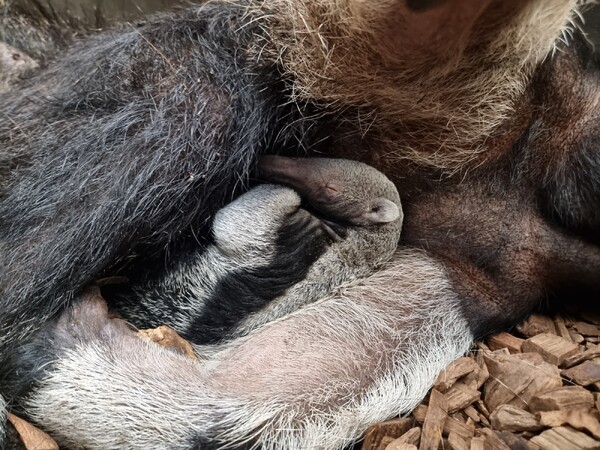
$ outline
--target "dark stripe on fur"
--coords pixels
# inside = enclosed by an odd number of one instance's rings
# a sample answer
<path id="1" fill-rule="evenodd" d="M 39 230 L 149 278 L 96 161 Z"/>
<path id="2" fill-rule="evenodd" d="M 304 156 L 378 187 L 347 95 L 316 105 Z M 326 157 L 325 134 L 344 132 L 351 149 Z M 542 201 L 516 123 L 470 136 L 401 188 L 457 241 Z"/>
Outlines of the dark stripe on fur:
<path id="1" fill-rule="evenodd" d="M 5 397 L 12 410 L 26 417 L 26 411 L 22 410 L 19 403 L 26 395 L 33 391 L 37 384 L 50 369 L 57 356 L 56 350 L 60 345 L 52 331 L 55 322 L 47 322 L 41 331 L 32 336 L 12 349 L 7 358 L 2 361 L 0 376 L 0 392 L 5 393 Z"/>
<path id="2" fill-rule="evenodd" d="M 328 245 L 327 238 L 321 231 L 315 238 L 315 231 L 322 224 L 312 216 L 301 215 L 299 220 L 289 221 L 286 226 L 279 230 L 275 245 L 275 256 L 269 265 L 236 271 L 220 280 L 210 298 L 206 300 L 202 315 L 194 320 L 188 330 L 181 334 L 195 344 L 212 344 L 227 339 L 238 324 L 251 314 L 260 310 L 274 299 L 282 295 L 290 288 L 305 278 L 308 271 L 312 265 L 326 250 Z"/>

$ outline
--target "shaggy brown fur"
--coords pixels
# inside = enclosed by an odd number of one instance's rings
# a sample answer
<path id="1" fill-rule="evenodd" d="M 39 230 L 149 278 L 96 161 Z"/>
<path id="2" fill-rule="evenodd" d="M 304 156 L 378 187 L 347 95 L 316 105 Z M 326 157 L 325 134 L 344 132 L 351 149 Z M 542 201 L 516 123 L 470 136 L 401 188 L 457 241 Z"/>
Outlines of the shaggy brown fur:
<path id="1" fill-rule="evenodd" d="M 451 0 L 424 12 L 411 11 L 403 1 L 387 0 L 374 3 L 357 0 L 277 0 L 268 4 L 277 12 L 267 18 L 268 29 L 274 40 L 285 68 L 295 79 L 294 87 L 297 97 L 319 101 L 340 109 L 355 107 L 352 127 L 359 123 L 359 132 L 369 141 L 361 156 L 380 168 L 401 167 L 409 163 L 452 172 L 470 167 L 490 158 L 488 139 L 516 112 L 515 102 L 523 96 L 534 69 L 554 48 L 557 36 L 567 32 L 574 17 L 575 0 L 534 0 L 526 2 L 518 0 Z M 353 128 L 350 138 L 354 142 L 357 136 Z"/>

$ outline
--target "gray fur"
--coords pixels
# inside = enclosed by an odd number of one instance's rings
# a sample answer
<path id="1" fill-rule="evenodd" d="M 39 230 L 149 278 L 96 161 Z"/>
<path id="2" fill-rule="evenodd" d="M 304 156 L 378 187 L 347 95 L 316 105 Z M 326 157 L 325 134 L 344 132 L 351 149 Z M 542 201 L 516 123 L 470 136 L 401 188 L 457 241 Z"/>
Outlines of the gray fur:
<path id="1" fill-rule="evenodd" d="M 399 195 L 394 185 L 381 173 L 361 163 L 347 161 L 313 158 L 309 160 L 291 160 L 278 157 L 268 157 L 270 161 L 291 161 L 292 167 L 290 173 L 286 170 L 276 174 L 271 170 L 269 176 L 298 188 L 307 195 L 310 203 L 322 211 L 326 216 L 345 224 L 344 239 L 334 241 L 326 252 L 311 266 L 305 279 L 291 287 L 284 295 L 268 303 L 260 312 L 247 317 L 236 332 L 236 336 L 243 335 L 259 326 L 286 315 L 333 292 L 345 284 L 359 280 L 373 273 L 391 258 L 399 240 L 403 218 Z M 319 197 L 325 189 L 317 189 L 316 178 L 326 185 L 334 185 L 340 194 L 334 200 L 325 202 Z M 302 180 L 306 172 L 315 178 Z M 267 158 L 263 158 L 262 166 L 264 171 Z M 290 180 L 291 174 L 299 174 L 297 178 Z M 374 213 L 377 205 L 382 211 Z"/>
<path id="2" fill-rule="evenodd" d="M 0 304 L 0 359 L 8 357 L 10 345 L 39 328 L 41 317 L 49 318 L 70 302 L 87 283 L 122 266 L 146 268 L 149 258 L 169 251 L 180 241 L 192 238 L 193 232 L 204 236 L 213 214 L 246 187 L 258 154 L 279 148 L 300 149 L 300 139 L 310 136 L 311 119 L 290 104 L 275 61 L 257 61 L 251 53 L 267 39 L 242 5 L 215 2 L 151 20 L 141 27 L 129 26 L 119 32 L 105 33 L 77 43 L 16 89 L 0 94 L 0 290 L 2 297 Z M 59 237 L 64 231 L 70 239 Z"/>
<path id="3" fill-rule="evenodd" d="M 120 313 L 129 321 L 153 325 L 168 324 L 193 342 L 201 342 L 201 337 L 187 331 L 195 320 L 204 314 L 218 314 L 222 312 L 206 310 L 206 299 L 215 295 L 215 288 L 220 281 L 247 271 L 269 266 L 278 255 L 276 244 L 279 234 L 302 216 L 308 230 L 299 244 L 296 240 L 283 244 L 291 246 L 301 245 L 309 251 L 316 251 L 325 233 L 333 234 L 334 239 L 310 267 L 300 281 L 291 283 L 289 289 L 246 317 L 241 317 L 235 329 L 228 330 L 224 339 L 244 335 L 261 325 L 288 314 L 329 294 L 344 284 L 364 278 L 390 259 L 398 243 L 402 226 L 402 212 L 399 195 L 393 183 L 377 170 L 358 162 L 317 158 L 296 160 L 280 157 L 267 157 L 261 161 L 263 176 L 295 186 L 305 193 L 307 202 L 321 213 L 322 219 L 303 208 L 300 196 L 290 188 L 272 185 L 259 185 L 216 213 L 213 225 L 213 243 L 204 249 L 198 248 L 166 271 L 162 277 L 135 286 L 115 301 Z M 336 188 L 336 198 L 322 198 L 327 186 Z M 279 163 L 293 166 L 293 174 L 276 168 Z M 169 314 L 165 314 L 165 304 L 171 305 Z M 338 223 L 327 225 L 329 219 Z M 259 288 L 250 284 L 250 290 Z M 235 302 L 235 298 L 222 300 Z M 343 236 L 338 236 L 333 227 Z"/>
<path id="4" fill-rule="evenodd" d="M 6 407 L 7 407 L 5 399 L 0 395 L 0 449 L 5 448 L 5 444 L 7 424 L 7 411 Z"/>
<path id="5" fill-rule="evenodd" d="M 371 277 L 343 288 L 337 293 L 233 341 L 202 362 L 198 363 L 140 339 L 118 320 L 108 320 L 101 299 L 88 297 L 65 319 L 54 327 L 47 341 L 57 343 L 45 349 L 56 357 L 52 370 L 43 377 L 38 389 L 26 402 L 26 407 L 34 419 L 66 447 L 94 449 L 128 449 L 243 448 L 242 443 L 265 450 L 340 450 L 360 436 L 370 424 L 409 410 L 416 406 L 438 374 L 451 360 L 468 349 L 473 338 L 442 267 L 420 251 L 398 249 L 391 263 Z"/>
<path id="6" fill-rule="evenodd" d="M 28 55 L 21 51 L 3 42 L 0 42 L 0 93 L 9 89 L 13 82 L 26 75 L 38 67 L 38 63 Z"/>
<path id="7" fill-rule="evenodd" d="M 167 268 L 162 276 L 132 286 L 131 290 L 116 295 L 112 302 L 124 318 L 139 326 L 156 326 L 166 323 L 182 334 L 189 327 L 195 317 L 202 315 L 205 300 L 213 294 L 216 286 L 221 279 L 232 276 L 241 269 L 252 269 L 269 263 L 274 256 L 273 245 L 277 232 L 300 206 L 300 197 L 291 189 L 285 187 L 272 185 L 259 185 L 217 212 L 212 226 L 213 230 L 214 243 L 204 248 L 200 247 L 193 250 L 189 256 L 183 257 L 171 267 Z M 165 314 L 165 303 L 173 304 L 169 314 Z"/>

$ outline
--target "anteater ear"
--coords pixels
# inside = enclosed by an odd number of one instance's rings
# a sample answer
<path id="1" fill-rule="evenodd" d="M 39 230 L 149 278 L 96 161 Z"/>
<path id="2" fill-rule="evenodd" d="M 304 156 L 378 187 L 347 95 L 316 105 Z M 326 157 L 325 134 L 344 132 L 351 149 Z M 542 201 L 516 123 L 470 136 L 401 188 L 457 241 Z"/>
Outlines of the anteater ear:
<path id="1" fill-rule="evenodd" d="M 376 224 L 390 223 L 400 218 L 400 209 L 396 204 L 388 199 L 380 197 L 382 198 L 377 198 L 370 203 L 368 211 L 364 213 L 362 217 L 368 221 L 369 223 Z"/>

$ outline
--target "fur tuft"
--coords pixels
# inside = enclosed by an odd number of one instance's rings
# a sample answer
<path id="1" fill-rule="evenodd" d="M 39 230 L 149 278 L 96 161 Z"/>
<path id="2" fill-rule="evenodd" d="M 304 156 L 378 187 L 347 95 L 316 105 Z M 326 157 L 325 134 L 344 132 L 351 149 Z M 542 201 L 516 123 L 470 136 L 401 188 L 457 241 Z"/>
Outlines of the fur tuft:
<path id="1" fill-rule="evenodd" d="M 402 1 L 388 0 L 374 4 L 355 0 L 345 1 L 277 0 L 268 4 L 274 12 L 263 18 L 279 52 L 278 56 L 285 69 L 294 79 L 294 94 L 297 99 L 321 102 L 341 111 L 350 109 L 350 121 L 361 124 L 361 136 L 370 136 L 378 144 L 377 154 L 383 159 L 380 168 L 407 163 L 453 172 L 473 165 L 486 149 L 486 141 L 515 111 L 515 102 L 523 96 L 533 71 L 553 48 L 557 37 L 568 27 L 575 12 L 576 0 L 536 0 L 525 2 L 488 1 L 486 8 L 463 17 L 477 27 L 445 35 L 443 29 L 452 27 L 453 13 L 427 21 L 419 14 L 410 12 Z M 447 46 L 420 34 L 436 26 L 449 42 Z M 446 51 L 431 51 L 430 44 L 438 45 Z"/>

